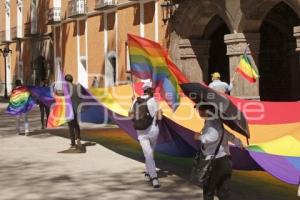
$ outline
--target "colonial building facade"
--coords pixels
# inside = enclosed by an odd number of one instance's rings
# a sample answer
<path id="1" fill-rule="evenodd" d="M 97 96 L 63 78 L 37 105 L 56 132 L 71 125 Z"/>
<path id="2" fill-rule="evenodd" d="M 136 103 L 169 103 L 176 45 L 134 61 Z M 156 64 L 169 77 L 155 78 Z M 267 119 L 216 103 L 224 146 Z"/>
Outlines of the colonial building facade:
<path id="1" fill-rule="evenodd" d="M 127 81 L 130 72 L 126 39 L 128 33 L 139 35 L 157 41 L 167 48 L 173 60 L 191 81 L 203 81 L 208 83 L 212 72 L 219 71 L 225 81 L 229 82 L 234 75 L 236 66 L 248 43 L 249 51 L 253 56 L 260 75 L 259 81 L 254 84 L 250 84 L 241 77 L 237 76 L 232 94 L 239 97 L 278 101 L 294 101 L 300 99 L 300 61 L 299 57 L 300 47 L 300 0 L 150 0 L 1 0 L 0 5 L 0 48 L 8 47 L 13 51 L 6 57 L 6 67 L 2 58 L 0 58 L 0 80 L 3 86 L 6 68 L 7 81 L 10 91 L 13 80 L 20 78 L 27 84 L 39 84 L 42 79 L 54 79 L 56 68 L 60 67 L 67 73 L 71 73 L 77 81 L 86 87 L 90 86 L 94 77 L 99 77 L 101 86 L 107 87 Z"/>

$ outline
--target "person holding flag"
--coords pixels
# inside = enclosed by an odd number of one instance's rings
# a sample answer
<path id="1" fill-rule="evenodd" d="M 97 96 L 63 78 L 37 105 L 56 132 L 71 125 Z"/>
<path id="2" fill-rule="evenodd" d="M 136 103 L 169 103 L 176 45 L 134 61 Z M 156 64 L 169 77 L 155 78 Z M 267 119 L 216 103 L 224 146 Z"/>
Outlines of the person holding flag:
<path id="1" fill-rule="evenodd" d="M 134 127 L 137 131 L 139 140 L 145 157 L 146 165 L 146 175 L 152 182 L 153 187 L 156 188 L 160 187 L 156 171 L 153 155 L 159 131 L 159 127 L 156 122 L 162 120 L 162 113 L 159 108 L 158 104 L 153 96 L 154 91 L 159 91 L 163 100 L 169 105 L 171 109 L 175 112 L 179 105 L 180 101 L 180 94 L 179 96 L 180 88 L 179 83 L 189 81 L 181 73 L 169 57 L 166 51 L 162 48 L 160 44 L 155 42 L 132 34 L 128 34 L 128 44 L 130 63 L 131 74 L 142 80 L 143 83 L 142 88 L 144 90 L 144 94 L 133 101 L 132 107 L 129 112 L 129 116 L 133 118 L 133 123 Z"/>
<path id="2" fill-rule="evenodd" d="M 209 85 L 209 87 L 217 91 L 229 94 L 230 92 L 233 88 L 233 85 L 232 81 L 229 85 L 225 82 L 221 81 L 221 76 L 219 72 L 214 72 L 212 75 L 211 73 L 212 81 Z"/>
<path id="3" fill-rule="evenodd" d="M 30 110 L 36 105 L 34 99 L 32 98 L 28 89 L 26 86 L 23 86 L 21 80 L 19 80 L 19 79 L 15 81 L 15 87 L 12 91 L 12 93 L 10 97 L 9 104 L 7 108 L 6 113 L 7 113 L 16 117 L 16 130 L 17 134 L 20 134 L 20 119 L 23 114 L 24 117 L 24 131 L 26 136 L 30 135 L 29 134 L 29 126 L 28 119 L 27 115 Z"/>
<path id="4" fill-rule="evenodd" d="M 135 99 L 129 112 L 129 117 L 133 117 L 133 123 L 138 135 L 138 139 L 142 148 L 144 155 L 145 159 L 146 171 L 145 175 L 148 180 L 150 180 L 154 188 L 159 188 L 160 186 L 156 171 L 156 167 L 154 159 L 154 152 L 159 132 L 158 120 L 162 120 L 162 115 L 158 103 L 153 96 L 153 92 L 152 83 L 150 79 L 141 81 L 143 82 L 142 88 L 144 92 L 142 96 Z"/>

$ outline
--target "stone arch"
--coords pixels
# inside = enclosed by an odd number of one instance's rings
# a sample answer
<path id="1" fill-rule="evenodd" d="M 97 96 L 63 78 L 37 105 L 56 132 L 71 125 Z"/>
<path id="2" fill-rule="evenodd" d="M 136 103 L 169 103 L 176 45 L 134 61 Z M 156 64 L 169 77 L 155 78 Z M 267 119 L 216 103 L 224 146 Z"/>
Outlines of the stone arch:
<path id="1" fill-rule="evenodd" d="M 208 64 L 208 69 L 206 72 L 206 82 L 209 83 L 210 81 L 210 75 L 214 72 L 218 72 L 222 75 L 222 80 L 228 82 L 230 81 L 229 60 L 228 55 L 227 57 L 226 52 L 227 48 L 225 43 L 224 42 L 224 37 L 225 35 L 230 33 L 230 31 L 226 24 L 223 20 L 219 15 L 215 15 L 209 22 L 205 28 L 204 32 L 203 33 L 203 38 L 210 41 L 209 55 Z"/>
<path id="2" fill-rule="evenodd" d="M 293 27 L 300 24 L 300 20 L 299 16 L 289 5 L 282 1 L 277 4 L 264 16 L 259 29 L 261 37 L 260 45 L 259 64 L 259 69 L 261 77 L 259 86 L 260 92 L 260 96 L 262 100 L 281 101 L 294 101 L 300 99 L 300 93 L 298 88 L 300 87 L 300 81 L 297 76 L 300 72 L 300 66 L 298 56 L 295 51 L 296 47 L 296 42 L 293 33 Z"/>
<path id="3" fill-rule="evenodd" d="M 207 25 L 215 15 L 218 15 L 224 22 L 232 33 L 234 21 L 233 18 L 229 12 L 226 7 L 225 0 L 188 0 L 190 1 L 180 4 L 175 14 L 176 18 L 176 21 L 173 25 L 174 31 L 183 38 L 187 38 L 202 37 L 202 36 Z"/>
<path id="4" fill-rule="evenodd" d="M 240 32 L 258 32 L 262 24 L 264 19 L 269 12 L 270 12 L 273 7 L 281 3 L 288 5 L 291 9 L 295 13 L 300 17 L 300 2 L 297 0 L 271 0 L 273 1 L 267 0 L 241 0 L 241 12 L 243 13 L 238 23 L 237 27 L 237 31 Z"/>

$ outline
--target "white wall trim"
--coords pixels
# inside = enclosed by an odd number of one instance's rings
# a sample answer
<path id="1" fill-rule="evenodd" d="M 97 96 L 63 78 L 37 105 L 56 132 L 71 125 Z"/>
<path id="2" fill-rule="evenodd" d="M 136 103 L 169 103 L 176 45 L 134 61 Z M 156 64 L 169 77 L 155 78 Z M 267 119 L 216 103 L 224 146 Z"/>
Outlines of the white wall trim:
<path id="1" fill-rule="evenodd" d="M 155 41 L 158 42 L 159 41 L 158 30 L 158 1 L 155 1 Z"/>
<path id="2" fill-rule="evenodd" d="M 87 80 L 87 84 L 88 86 L 89 74 L 89 66 L 88 62 L 89 64 L 88 53 L 88 26 L 87 19 L 85 19 L 85 48 L 86 64 Z"/>
<path id="3" fill-rule="evenodd" d="M 104 13 L 104 68 L 105 86 L 105 88 L 108 84 L 106 76 L 107 58 L 107 55 L 106 57 L 107 53 L 108 46 L 107 27 L 107 13 Z"/>
<path id="4" fill-rule="evenodd" d="M 80 23 L 79 25 L 79 20 L 76 20 L 76 29 L 77 27 L 76 31 L 77 47 L 77 83 L 79 83 L 80 67 L 80 38 L 79 33 L 80 29 L 79 27 Z"/>
<path id="5" fill-rule="evenodd" d="M 54 26 L 52 27 L 53 31 L 53 58 L 54 70 L 53 68 L 54 72 L 54 76 L 55 74 L 54 78 L 55 77 L 58 75 L 56 75 L 57 69 L 56 56 L 57 58 L 56 49 L 57 46 L 56 41 L 57 43 L 56 38 L 56 28 L 58 27 Z"/>
<path id="6" fill-rule="evenodd" d="M 145 28 L 144 27 L 144 20 L 145 22 L 144 17 L 144 3 L 142 2 L 140 2 L 140 36 L 143 37 L 144 37 Z"/>
<path id="7" fill-rule="evenodd" d="M 117 77 L 116 79 L 118 80 L 116 80 L 118 84 L 120 78 L 119 75 L 119 65 L 118 54 L 119 56 L 118 51 L 119 46 L 118 43 L 119 45 L 118 38 L 118 12 L 115 12 L 115 34 L 116 38 L 115 36 L 116 43 L 115 41 L 116 48 L 115 46 L 116 50 L 115 48 L 116 52 L 116 73 Z"/>

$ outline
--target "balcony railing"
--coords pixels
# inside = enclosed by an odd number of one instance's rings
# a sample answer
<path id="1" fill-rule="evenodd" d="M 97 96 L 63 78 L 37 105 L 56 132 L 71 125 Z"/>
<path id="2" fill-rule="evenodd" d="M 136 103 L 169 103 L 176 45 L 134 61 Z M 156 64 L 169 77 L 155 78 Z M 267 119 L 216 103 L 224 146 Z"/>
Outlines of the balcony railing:
<path id="1" fill-rule="evenodd" d="M 47 24 L 50 25 L 56 24 L 61 22 L 61 8 L 59 7 L 52 7 L 54 8 L 50 8 L 47 14 Z"/>
<path id="2" fill-rule="evenodd" d="M 68 17 L 71 18 L 75 18 L 86 14 L 87 10 L 87 8 L 85 0 L 70 0 L 68 3 Z"/>
<path id="3" fill-rule="evenodd" d="M 95 0 L 96 6 L 95 5 L 95 10 L 99 10 L 112 8 L 117 6 L 116 0 Z"/>

